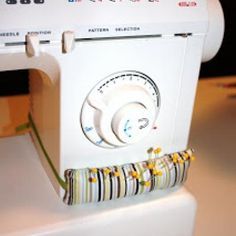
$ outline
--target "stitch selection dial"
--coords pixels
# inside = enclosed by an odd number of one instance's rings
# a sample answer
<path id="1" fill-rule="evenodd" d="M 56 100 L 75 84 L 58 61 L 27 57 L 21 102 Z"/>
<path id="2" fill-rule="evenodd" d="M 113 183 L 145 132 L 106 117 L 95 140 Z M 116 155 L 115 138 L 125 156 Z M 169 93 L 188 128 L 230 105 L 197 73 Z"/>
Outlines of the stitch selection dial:
<path id="1" fill-rule="evenodd" d="M 155 84 L 149 77 L 142 73 L 134 71 L 124 71 L 122 72 L 116 73 L 106 78 L 96 85 L 88 95 L 84 103 L 81 114 L 81 122 L 83 130 L 88 139 L 98 146 L 110 148 L 124 146 L 135 143 L 147 136 L 150 131 L 155 125 L 156 119 L 160 104 L 160 96 L 158 88 Z"/>

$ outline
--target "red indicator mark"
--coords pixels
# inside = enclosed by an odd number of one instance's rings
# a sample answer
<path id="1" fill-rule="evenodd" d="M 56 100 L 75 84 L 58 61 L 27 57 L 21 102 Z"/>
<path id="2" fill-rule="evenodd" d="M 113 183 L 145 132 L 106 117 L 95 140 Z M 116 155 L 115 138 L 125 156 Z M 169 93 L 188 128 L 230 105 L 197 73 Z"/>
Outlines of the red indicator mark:
<path id="1" fill-rule="evenodd" d="M 182 1 L 178 3 L 179 7 L 196 7 L 197 6 L 197 2 L 193 1 Z"/>

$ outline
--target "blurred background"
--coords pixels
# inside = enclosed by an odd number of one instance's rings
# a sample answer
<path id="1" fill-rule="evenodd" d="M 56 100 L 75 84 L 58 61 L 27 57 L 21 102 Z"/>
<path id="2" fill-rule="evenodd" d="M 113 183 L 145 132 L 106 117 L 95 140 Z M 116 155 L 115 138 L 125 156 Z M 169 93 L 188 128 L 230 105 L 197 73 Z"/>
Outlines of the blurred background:
<path id="1" fill-rule="evenodd" d="M 212 60 L 206 63 L 203 63 L 201 68 L 200 75 L 200 79 L 212 77 L 224 76 L 229 75 L 236 75 L 236 69 L 234 57 L 236 54 L 236 19 L 235 15 L 236 9 L 236 1 L 232 0 L 221 0 L 221 4 L 222 4 L 225 16 L 225 23 L 226 27 L 225 30 L 225 34 L 222 47 L 216 57 Z M 28 71 L 13 71 L 11 72 L 0 72 L 0 96 L 5 96 L 23 94 L 28 94 L 28 81 L 27 77 Z"/>

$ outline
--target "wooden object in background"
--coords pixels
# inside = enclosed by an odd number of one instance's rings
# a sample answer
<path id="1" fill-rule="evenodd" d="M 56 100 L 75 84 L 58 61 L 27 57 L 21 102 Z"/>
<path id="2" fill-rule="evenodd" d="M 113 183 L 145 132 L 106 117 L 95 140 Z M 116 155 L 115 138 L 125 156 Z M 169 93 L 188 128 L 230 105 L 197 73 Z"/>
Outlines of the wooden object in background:
<path id="1" fill-rule="evenodd" d="M 28 118 L 29 106 L 29 96 L 27 95 L 19 95 L 21 96 L 16 96 L 0 97 L 0 137 L 9 136 L 20 134 L 22 134 L 22 132 L 16 133 L 15 128 L 20 125 L 27 122 Z"/>

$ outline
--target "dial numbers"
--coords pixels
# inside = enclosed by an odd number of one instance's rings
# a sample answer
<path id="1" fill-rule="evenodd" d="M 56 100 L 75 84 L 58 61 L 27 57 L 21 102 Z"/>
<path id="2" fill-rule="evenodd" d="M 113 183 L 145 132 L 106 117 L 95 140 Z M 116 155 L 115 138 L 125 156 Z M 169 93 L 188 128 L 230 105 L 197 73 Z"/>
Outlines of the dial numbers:
<path id="1" fill-rule="evenodd" d="M 134 71 L 124 71 L 112 75 L 103 80 L 95 86 L 89 94 L 84 104 L 81 114 L 81 121 L 83 130 L 88 139 L 98 146 L 105 147 L 114 147 L 125 146 L 139 141 L 149 133 L 156 120 L 160 104 L 160 96 L 159 91 L 156 85 L 149 77 L 142 73 Z"/>

